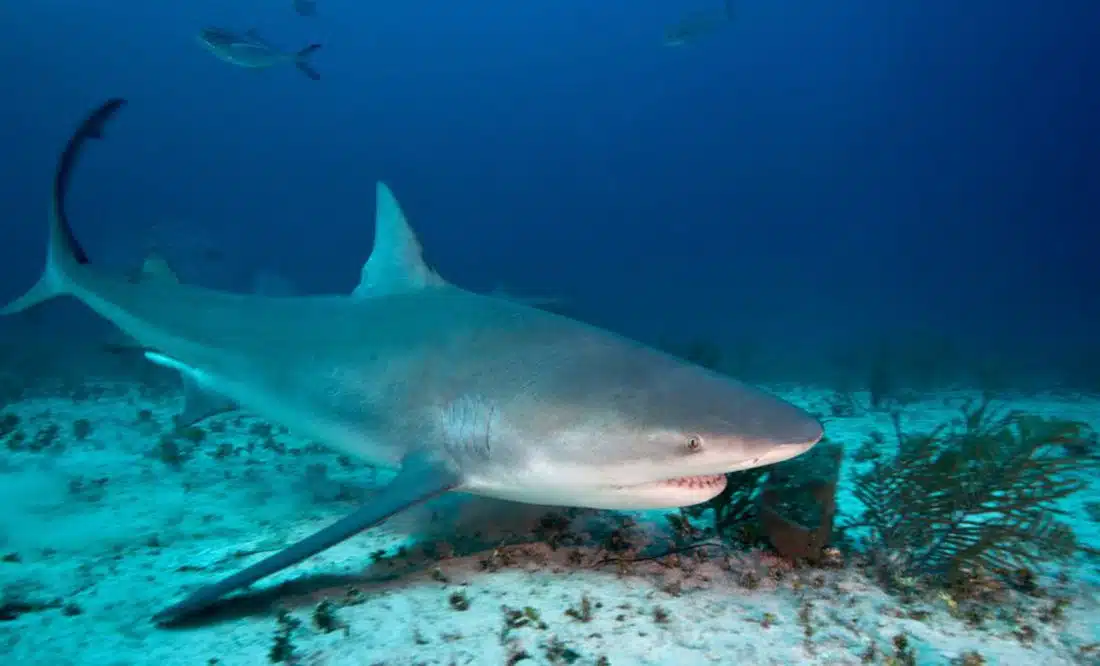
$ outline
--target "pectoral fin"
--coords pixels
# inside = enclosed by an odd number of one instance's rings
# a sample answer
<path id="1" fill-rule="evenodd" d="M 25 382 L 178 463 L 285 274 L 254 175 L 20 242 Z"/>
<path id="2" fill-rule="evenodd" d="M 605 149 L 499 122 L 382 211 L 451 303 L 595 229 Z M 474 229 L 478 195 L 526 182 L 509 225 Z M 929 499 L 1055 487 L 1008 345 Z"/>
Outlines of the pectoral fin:
<path id="1" fill-rule="evenodd" d="M 233 400 L 222 395 L 211 388 L 211 382 L 202 372 L 175 359 L 153 351 L 144 351 L 145 357 L 152 362 L 179 372 L 182 380 L 185 400 L 183 410 L 176 417 L 176 425 L 182 427 L 190 426 L 218 414 L 239 409 L 239 405 Z"/>
<path id="2" fill-rule="evenodd" d="M 185 599 L 153 616 L 154 623 L 167 624 L 206 609 L 226 595 L 282 570 L 335 545 L 411 506 L 430 499 L 458 486 L 461 481 L 457 475 L 444 467 L 419 456 L 413 456 L 406 460 L 399 475 L 378 493 L 369 503 L 350 515 L 277 553 L 222 580 L 202 588 Z"/>
<path id="3" fill-rule="evenodd" d="M 239 405 L 231 399 L 202 388 L 189 376 L 181 373 L 185 401 L 182 411 L 176 415 L 176 425 L 180 427 L 190 426 L 219 414 L 239 409 Z"/>

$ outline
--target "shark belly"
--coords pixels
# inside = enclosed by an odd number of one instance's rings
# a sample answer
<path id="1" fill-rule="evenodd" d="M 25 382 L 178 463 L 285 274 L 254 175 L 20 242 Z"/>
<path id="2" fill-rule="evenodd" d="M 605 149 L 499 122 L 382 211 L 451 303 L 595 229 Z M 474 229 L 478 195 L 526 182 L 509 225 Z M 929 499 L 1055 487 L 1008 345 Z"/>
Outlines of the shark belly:
<path id="1" fill-rule="evenodd" d="M 392 447 L 377 433 L 328 412 L 311 401 L 303 403 L 291 398 L 297 391 L 281 392 L 263 382 L 243 382 L 228 375 L 189 365 L 163 353 L 147 351 L 146 356 L 151 362 L 178 371 L 183 377 L 192 381 L 205 391 L 230 398 L 242 407 L 262 417 L 286 427 L 297 434 L 315 439 L 372 464 L 395 468 L 399 466 L 401 456 L 396 447 Z"/>
<path id="2" fill-rule="evenodd" d="M 363 415 L 371 410 L 362 409 L 367 396 L 340 391 L 330 383 L 317 385 L 318 378 L 331 377 L 333 373 L 324 369 L 324 361 L 272 365 L 261 349 L 250 352 L 250 344 L 221 345 L 197 339 L 203 337 L 169 332 L 173 327 L 126 305 L 125 293 L 121 299 L 113 285 L 86 284 L 74 289 L 74 296 L 98 314 L 111 322 L 144 348 L 146 358 L 152 362 L 179 372 L 185 383 L 190 382 L 210 394 L 227 398 L 253 414 L 284 426 L 298 435 L 316 440 L 370 464 L 393 468 L 399 467 L 404 450 Z"/>

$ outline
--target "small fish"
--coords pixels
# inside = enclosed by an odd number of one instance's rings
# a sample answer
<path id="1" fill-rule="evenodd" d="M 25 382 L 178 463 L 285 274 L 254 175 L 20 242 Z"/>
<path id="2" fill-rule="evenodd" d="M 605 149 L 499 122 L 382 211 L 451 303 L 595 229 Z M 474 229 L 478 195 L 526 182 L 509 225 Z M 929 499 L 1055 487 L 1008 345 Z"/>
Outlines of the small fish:
<path id="1" fill-rule="evenodd" d="M 262 38 L 253 29 L 241 34 L 225 29 L 214 27 L 206 27 L 198 35 L 199 42 L 221 60 L 237 66 L 253 69 L 264 69 L 286 63 L 292 63 L 311 80 L 320 80 L 320 75 L 312 66 L 309 59 L 314 52 L 321 48 L 321 44 L 312 44 L 296 52 L 285 52 L 275 47 Z"/>
<path id="2" fill-rule="evenodd" d="M 312 17 L 316 16 L 317 8 L 316 0 L 294 0 L 293 5 L 296 12 L 300 15 L 306 17 Z"/>
<path id="3" fill-rule="evenodd" d="M 725 0 L 722 10 L 717 12 L 688 16 L 665 30 L 663 41 L 664 46 L 674 47 L 683 46 L 698 40 L 721 28 L 732 20 L 732 0 Z"/>

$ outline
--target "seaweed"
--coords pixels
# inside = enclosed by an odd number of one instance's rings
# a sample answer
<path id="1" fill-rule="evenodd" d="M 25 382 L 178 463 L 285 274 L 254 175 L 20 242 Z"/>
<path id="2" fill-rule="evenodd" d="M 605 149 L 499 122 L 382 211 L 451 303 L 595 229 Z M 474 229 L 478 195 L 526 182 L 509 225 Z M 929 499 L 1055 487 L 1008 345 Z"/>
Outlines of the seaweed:
<path id="1" fill-rule="evenodd" d="M 922 434 L 904 433 L 898 413 L 892 415 L 898 449 L 895 454 L 882 456 L 855 479 L 854 496 L 866 507 L 860 522 L 843 528 L 869 527 L 872 556 L 898 576 L 943 577 L 950 582 L 968 571 L 982 569 L 994 572 L 1010 572 L 1048 560 L 1069 558 L 1081 549 L 1071 529 L 1058 519 L 1057 502 L 1080 490 L 1085 484 L 1080 475 L 1085 464 L 1066 450 L 1086 437 L 1086 427 L 1082 423 L 993 408 L 988 399 L 963 404 L 961 419 L 945 422 Z"/>

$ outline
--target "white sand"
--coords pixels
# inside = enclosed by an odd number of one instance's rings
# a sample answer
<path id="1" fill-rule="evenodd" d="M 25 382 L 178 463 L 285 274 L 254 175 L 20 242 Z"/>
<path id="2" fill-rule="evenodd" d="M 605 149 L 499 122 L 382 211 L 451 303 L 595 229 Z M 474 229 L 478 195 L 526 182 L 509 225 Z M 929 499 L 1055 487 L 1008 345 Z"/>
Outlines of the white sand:
<path id="1" fill-rule="evenodd" d="M 606 557 L 598 536 L 621 523 L 625 514 L 577 512 L 572 525 L 581 543 L 552 549 L 530 531 L 550 509 L 453 496 L 414 510 L 261 583 L 250 604 L 229 604 L 227 612 L 206 624 L 169 630 L 154 627 L 148 619 L 157 609 L 261 556 L 240 551 L 271 552 L 343 515 L 387 477 L 314 446 L 243 416 L 220 417 L 225 432 L 211 432 L 177 471 L 154 453 L 177 404 L 148 402 L 134 393 L 107 386 L 107 397 L 89 401 L 31 400 L 8 407 L 30 437 L 52 424 L 60 427 L 53 446 L 38 452 L 0 450 L 0 554 L 10 554 L 0 565 L 0 604 L 27 603 L 32 608 L 0 623 L 0 665 L 68 665 L 245 666 L 267 664 L 278 626 L 274 608 L 285 608 L 302 624 L 290 631 L 295 663 L 333 666 L 383 664 L 590 664 L 633 665 L 891 664 L 894 637 L 906 634 L 919 664 L 948 664 L 975 649 L 991 664 L 1100 664 L 1100 617 L 1097 563 L 1083 557 L 1061 568 L 1066 579 L 1043 578 L 1043 596 L 1005 593 L 980 629 L 952 616 L 949 600 L 933 597 L 907 606 L 870 583 L 860 567 L 793 570 L 769 553 L 714 555 L 704 562 L 687 555 L 625 566 L 595 564 Z M 1100 425 L 1100 404 L 1085 399 L 1019 399 L 1011 406 Z M 870 429 L 890 426 L 884 415 L 831 420 L 828 436 L 854 452 Z M 1089 518 L 1086 505 L 1100 500 L 1096 487 L 1066 503 L 1076 532 L 1085 543 L 1100 548 L 1100 524 Z M 632 514 L 638 524 L 628 531 L 638 546 L 668 538 L 661 513 Z M 958 414 L 940 398 L 907 408 L 907 423 L 917 428 Z M 315 609 L 328 599 L 342 628 L 327 633 L 313 625 Z M 1063 620 L 1046 622 L 1040 617 L 1062 596 L 1072 600 Z M 796 391 L 786 397 L 823 412 L 826 396 Z M 93 429 L 84 441 L 73 438 L 73 422 L 87 418 Z M 302 581 L 294 591 L 272 595 L 271 587 L 288 579 Z M 841 484 L 841 515 L 858 510 Z M 446 555 L 443 559 L 425 558 L 419 543 Z M 139 422 L 140 409 L 152 410 L 153 423 Z M 849 459 L 845 478 L 857 468 Z"/>

